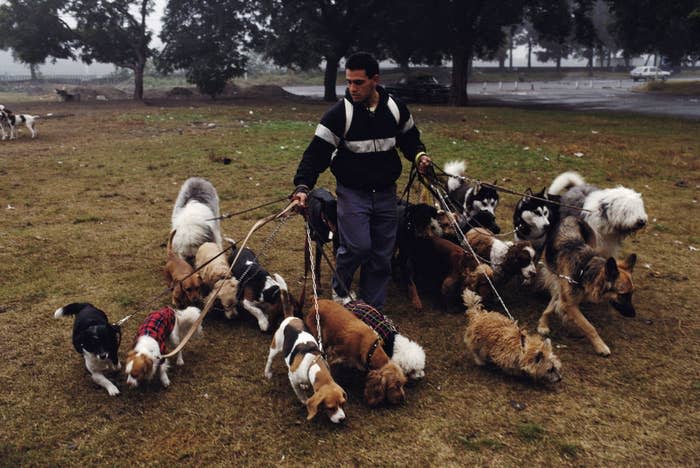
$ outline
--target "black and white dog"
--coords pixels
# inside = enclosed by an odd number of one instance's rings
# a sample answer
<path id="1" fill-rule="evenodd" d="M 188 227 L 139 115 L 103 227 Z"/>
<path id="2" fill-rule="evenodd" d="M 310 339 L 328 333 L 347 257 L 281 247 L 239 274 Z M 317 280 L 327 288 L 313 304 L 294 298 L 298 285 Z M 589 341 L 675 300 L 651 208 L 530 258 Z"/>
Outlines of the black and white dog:
<path id="1" fill-rule="evenodd" d="M 481 185 L 469 185 L 463 179 L 466 169 L 466 163 L 462 161 L 452 161 L 445 164 L 444 172 L 450 176 L 447 181 L 448 197 L 458 210 L 462 216 L 460 220 L 460 229 L 465 232 L 474 227 L 483 227 L 496 234 L 500 232 L 500 228 L 497 224 L 495 218 L 495 211 L 500 199 L 498 192 L 494 188 Z"/>
<path id="2" fill-rule="evenodd" d="M 172 251 L 192 265 L 193 266 L 198 248 L 205 242 L 214 242 L 221 249 L 223 245 L 219 220 L 219 198 L 216 190 L 211 182 L 199 177 L 193 177 L 186 180 L 181 187 L 172 211 L 172 230 L 176 231 L 172 239 Z"/>
<path id="3" fill-rule="evenodd" d="M 320 283 L 321 285 L 321 259 L 323 246 L 328 242 L 332 242 L 333 254 L 334 258 L 338 250 L 339 242 L 337 231 L 337 201 L 333 195 L 325 188 L 315 188 L 308 194 L 307 205 L 307 215 L 310 231 L 310 236 L 316 247 L 315 252 L 315 271 L 317 291 L 321 294 Z M 308 250 L 305 253 L 305 260 L 308 256 Z"/>
<path id="4" fill-rule="evenodd" d="M 544 188 L 539 193 L 533 193 L 529 187 L 516 206 L 513 216 L 513 223 L 515 231 L 514 236 L 516 242 L 526 240 L 531 242 L 539 257 L 544 247 L 546 237 L 551 228 L 557 225 L 559 221 L 559 196 L 548 194 Z"/>
<path id="5" fill-rule="evenodd" d="M 4 105 L 0 105 L 0 130 L 2 133 L 2 140 L 6 140 L 9 132 L 9 139 L 11 140 L 16 138 L 17 131 L 16 126 L 24 123 L 31 133 L 31 138 L 36 138 L 37 134 L 38 134 L 35 127 L 35 122 L 39 117 L 38 115 L 22 114 L 14 114 L 11 110 L 7 109 Z"/>
<path id="6" fill-rule="evenodd" d="M 121 339 L 121 331 L 118 326 L 110 324 L 105 313 L 88 303 L 72 303 L 55 310 L 54 319 L 70 315 L 75 315 L 73 328 L 72 341 L 76 351 L 84 357 L 86 367 L 95 383 L 106 389 L 110 396 L 114 396 L 120 393 L 118 389 L 103 373 L 107 371 L 118 371 L 121 367 L 117 354 Z"/>
<path id="7" fill-rule="evenodd" d="M 260 265 L 254 252 L 248 248 L 244 248 L 232 268 L 233 277 L 238 281 L 238 307 L 248 312 L 255 317 L 261 331 L 267 331 L 281 322 L 283 318 L 298 315 L 298 304 L 289 292 L 286 282 L 277 272 L 272 276 Z M 231 262 L 238 253 L 238 249 L 234 249 L 231 255 Z"/>
<path id="8" fill-rule="evenodd" d="M 584 220 L 592 228 L 596 235 L 596 249 L 599 254 L 605 256 L 615 256 L 625 238 L 646 226 L 648 220 L 641 194 L 631 189 L 621 186 L 607 189 L 603 189 L 588 183 L 576 172 L 570 171 L 561 174 L 555 178 L 548 190 L 548 194 L 561 196 L 560 215 L 562 219 L 567 216 L 576 216 Z"/>

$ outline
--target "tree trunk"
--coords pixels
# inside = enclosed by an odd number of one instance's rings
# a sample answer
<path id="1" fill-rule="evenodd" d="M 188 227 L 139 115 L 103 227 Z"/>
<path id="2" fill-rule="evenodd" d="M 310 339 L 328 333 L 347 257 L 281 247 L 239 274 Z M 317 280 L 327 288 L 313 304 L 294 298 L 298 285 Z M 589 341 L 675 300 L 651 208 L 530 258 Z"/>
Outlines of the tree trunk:
<path id="1" fill-rule="evenodd" d="M 145 61 L 142 63 L 138 63 L 134 69 L 134 100 L 143 101 L 143 80 L 145 65 Z"/>
<path id="2" fill-rule="evenodd" d="M 509 35 L 508 34 L 509 42 L 509 54 L 508 52 L 509 60 L 509 70 L 513 70 L 513 58 L 514 40 L 513 35 L 514 37 L 514 28 L 510 28 Z"/>
<path id="3" fill-rule="evenodd" d="M 31 81 L 36 81 L 37 79 L 37 72 L 38 64 L 29 64 L 30 73 L 31 79 Z"/>
<path id="4" fill-rule="evenodd" d="M 456 48 L 452 54 L 452 74 L 451 93 L 450 104 L 454 106 L 468 106 L 468 101 L 467 87 L 468 81 L 468 66 L 472 56 L 467 52 L 467 48 Z"/>
<path id="5" fill-rule="evenodd" d="M 326 57 L 326 66 L 324 74 L 324 101 L 333 102 L 337 101 L 336 86 L 338 65 L 341 57 Z"/>
<path id="6" fill-rule="evenodd" d="M 532 41 L 530 37 L 528 35 L 527 59 L 527 68 L 530 69 L 531 67 L 532 44 Z"/>

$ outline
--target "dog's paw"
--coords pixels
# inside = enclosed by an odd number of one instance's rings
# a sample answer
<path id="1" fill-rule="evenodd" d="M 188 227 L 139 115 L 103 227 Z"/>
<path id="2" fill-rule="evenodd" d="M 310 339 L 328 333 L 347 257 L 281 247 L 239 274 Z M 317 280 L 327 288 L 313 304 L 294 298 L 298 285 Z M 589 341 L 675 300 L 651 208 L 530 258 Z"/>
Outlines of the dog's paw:
<path id="1" fill-rule="evenodd" d="M 265 332 L 268 331 L 269 326 L 269 322 L 267 318 L 263 318 L 259 320 L 258 319 L 258 324 L 261 331 Z"/>
<path id="2" fill-rule="evenodd" d="M 161 377 L 161 382 L 163 386 L 164 387 L 166 388 L 170 386 L 171 382 L 167 375 L 163 374 Z"/>
<path id="3" fill-rule="evenodd" d="M 264 375 L 267 379 L 272 379 L 273 375 L 271 371 L 266 371 L 265 370 Z"/>
<path id="4" fill-rule="evenodd" d="M 112 385 L 106 388 L 107 391 L 110 396 L 115 396 L 120 394 L 120 392 L 118 388 L 116 386 Z"/>
<path id="5" fill-rule="evenodd" d="M 601 345 L 599 345 L 595 346 L 595 349 L 598 355 L 605 357 L 611 356 L 611 352 L 608 346 L 604 344 Z"/>

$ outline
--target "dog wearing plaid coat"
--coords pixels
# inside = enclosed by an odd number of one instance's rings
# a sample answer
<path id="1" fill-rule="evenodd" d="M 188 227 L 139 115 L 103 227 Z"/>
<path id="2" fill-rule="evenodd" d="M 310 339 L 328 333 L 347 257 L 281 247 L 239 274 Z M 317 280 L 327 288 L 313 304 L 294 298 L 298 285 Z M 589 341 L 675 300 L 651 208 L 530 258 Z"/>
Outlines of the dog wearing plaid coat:
<path id="1" fill-rule="evenodd" d="M 133 348 L 128 352 L 125 369 L 127 377 L 127 383 L 131 388 L 136 387 L 142 382 L 152 380 L 157 370 L 163 387 L 168 387 L 170 383 L 167 373 L 169 363 L 160 357 L 166 353 L 166 341 L 174 348 L 179 344 L 182 338 L 199 318 L 201 310 L 193 306 L 182 310 L 177 310 L 170 307 L 165 307 L 159 310 L 150 313 L 140 327 L 135 338 Z M 176 365 L 180 366 L 184 364 L 181 351 L 177 355 Z M 196 333 L 201 334 L 201 324 Z"/>
<path id="2" fill-rule="evenodd" d="M 382 340 L 382 346 L 387 355 L 400 366 L 408 380 L 421 380 L 425 375 L 425 351 L 420 345 L 399 333 L 392 320 L 370 305 L 362 301 L 351 301 L 344 306 L 375 331 Z"/>

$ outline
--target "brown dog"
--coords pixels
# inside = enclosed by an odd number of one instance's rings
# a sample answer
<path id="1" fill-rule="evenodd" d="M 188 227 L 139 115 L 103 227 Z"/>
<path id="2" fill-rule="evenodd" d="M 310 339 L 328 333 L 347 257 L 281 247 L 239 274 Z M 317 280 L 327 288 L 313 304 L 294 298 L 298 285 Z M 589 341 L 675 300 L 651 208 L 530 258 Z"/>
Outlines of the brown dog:
<path id="1" fill-rule="evenodd" d="M 465 331 L 464 341 L 476 364 L 480 366 L 490 362 L 511 375 L 526 375 L 536 380 L 545 380 L 552 383 L 560 381 L 561 362 L 553 352 L 550 339 L 544 339 L 536 334 L 530 334 L 525 330 L 519 328 L 517 323 L 498 313 L 484 310 L 481 304 L 481 298 L 471 291 L 465 289 L 463 295 L 464 304 L 467 308 L 468 325 Z"/>
<path id="2" fill-rule="evenodd" d="M 484 298 L 491 294 L 491 288 L 489 282 L 494 276 L 492 268 L 488 265 L 479 263 L 470 252 L 465 251 L 462 247 L 440 237 L 434 236 L 416 240 L 416 248 L 412 254 L 416 271 L 420 272 L 425 284 L 430 288 L 439 289 L 445 307 L 457 301 L 459 294 L 465 287 L 477 293 Z"/>
<path id="3" fill-rule="evenodd" d="M 624 261 L 619 262 L 611 257 L 607 259 L 597 254 L 590 244 L 594 243 L 595 234 L 585 221 L 572 216 L 563 219 L 547 240 L 543 256 L 546 263 L 539 278 L 550 292 L 551 300 L 540 318 L 537 331 L 544 336 L 549 333 L 549 316 L 554 312 L 560 315 L 565 323 L 572 323 L 588 338 L 597 353 L 604 356 L 610 355 L 610 349 L 599 336 L 596 330 L 581 312 L 579 305 L 583 302 L 599 303 L 606 300 L 624 316 L 634 316 L 636 312 L 631 301 L 634 288 L 632 280 L 632 271 L 636 262 L 636 255 L 632 254 Z"/>
<path id="4" fill-rule="evenodd" d="M 221 249 L 216 243 L 210 242 L 206 242 L 198 248 L 196 255 L 195 263 L 203 284 L 210 290 L 210 294 L 216 294 L 215 300 L 219 301 L 224 310 L 226 317 L 230 319 L 237 315 L 238 293 L 238 281 L 232 277 L 226 255 L 222 254 Z"/>
<path id="5" fill-rule="evenodd" d="M 199 273 L 195 273 L 192 267 L 184 260 L 172 251 L 172 240 L 176 231 L 172 230 L 167 245 L 167 251 L 168 259 L 165 265 L 164 271 L 164 275 L 169 286 L 172 290 L 172 302 L 175 307 L 181 309 L 191 305 L 197 305 L 201 300 L 201 293 L 202 281 Z"/>
<path id="6" fill-rule="evenodd" d="M 372 329 L 343 306 L 331 300 L 319 299 L 318 303 L 322 341 L 332 363 L 340 363 L 368 371 L 364 393 L 365 399 L 370 406 L 376 406 L 385 401 L 391 404 L 398 404 L 405 401 L 404 386 L 407 380 L 401 368 L 387 356 L 381 345 L 381 340 Z M 313 308 L 306 315 L 305 322 L 314 337 L 317 333 L 317 315 Z"/>

